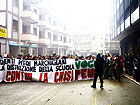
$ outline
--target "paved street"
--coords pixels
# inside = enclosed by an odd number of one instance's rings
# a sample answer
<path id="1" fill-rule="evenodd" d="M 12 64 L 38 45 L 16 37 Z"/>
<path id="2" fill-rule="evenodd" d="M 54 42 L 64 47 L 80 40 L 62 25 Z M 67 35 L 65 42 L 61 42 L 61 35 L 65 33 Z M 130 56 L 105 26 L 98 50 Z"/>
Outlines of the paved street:
<path id="1" fill-rule="evenodd" d="M 96 90 L 90 87 L 92 84 L 92 80 L 84 81 L 80 81 L 68 83 L 53 84 L 49 84 L 41 82 L 26 82 L 6 83 L 0 83 L 0 105 L 140 105 L 140 86 L 139 86 L 127 79 L 123 77 L 122 76 L 122 80 L 120 83 L 118 82 L 108 80 L 104 80 L 104 89 L 100 89 L 100 84 L 98 79 L 98 82 Z"/>

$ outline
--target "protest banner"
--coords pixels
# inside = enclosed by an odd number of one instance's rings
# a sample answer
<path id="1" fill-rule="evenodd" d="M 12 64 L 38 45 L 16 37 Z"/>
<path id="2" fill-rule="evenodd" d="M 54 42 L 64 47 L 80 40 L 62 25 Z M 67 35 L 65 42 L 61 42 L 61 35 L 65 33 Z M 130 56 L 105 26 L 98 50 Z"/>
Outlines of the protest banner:
<path id="1" fill-rule="evenodd" d="M 56 83 L 65 82 L 69 82 L 77 80 L 80 80 L 93 79 L 94 69 L 94 61 L 86 60 L 76 61 L 73 59 L 67 59 L 49 60 L 29 60 L 11 59 L 1 59 L 0 62 L 0 82 L 3 81 L 7 82 L 26 81 L 43 81 L 46 83 Z"/>
<path id="2" fill-rule="evenodd" d="M 79 60 L 81 61 L 76 61 L 75 63 L 76 67 L 75 74 L 75 80 L 82 80 L 93 79 L 94 77 L 94 61 L 92 60 Z"/>

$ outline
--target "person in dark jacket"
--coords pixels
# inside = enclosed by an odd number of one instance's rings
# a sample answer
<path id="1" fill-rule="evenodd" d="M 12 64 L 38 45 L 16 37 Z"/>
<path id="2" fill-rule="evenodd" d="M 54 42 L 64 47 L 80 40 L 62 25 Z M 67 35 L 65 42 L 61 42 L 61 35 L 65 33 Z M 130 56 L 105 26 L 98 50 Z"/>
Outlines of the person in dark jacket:
<path id="1" fill-rule="evenodd" d="M 128 74 L 131 75 L 132 75 L 132 71 L 134 67 L 133 66 L 133 57 L 131 53 L 128 53 L 128 63 L 127 61 L 128 69 Z"/>
<path id="2" fill-rule="evenodd" d="M 116 81 L 120 81 L 120 60 L 118 55 L 117 54 L 115 61 L 115 77 Z"/>
<path id="3" fill-rule="evenodd" d="M 104 59 L 103 70 L 104 68 L 104 73 L 103 77 L 104 79 L 108 79 L 109 73 L 108 75 L 109 71 L 109 58 L 108 60 L 107 55 L 105 55 Z"/>
<path id="4" fill-rule="evenodd" d="M 113 57 L 111 57 L 109 63 L 109 75 L 111 79 L 112 80 L 113 80 L 113 76 L 115 64 L 115 61 Z"/>
<path id="5" fill-rule="evenodd" d="M 135 64 L 136 68 L 137 68 L 136 71 L 136 81 L 139 82 L 140 82 L 140 54 L 137 54 L 137 64 Z"/>
<path id="6" fill-rule="evenodd" d="M 96 84 L 98 76 L 99 76 L 101 85 L 100 84 L 100 88 L 103 88 L 103 77 L 102 79 L 103 73 L 103 67 L 104 59 L 99 55 L 101 54 L 98 54 L 95 62 L 95 72 L 94 76 L 93 85 L 90 87 L 95 88 L 96 88 Z"/>

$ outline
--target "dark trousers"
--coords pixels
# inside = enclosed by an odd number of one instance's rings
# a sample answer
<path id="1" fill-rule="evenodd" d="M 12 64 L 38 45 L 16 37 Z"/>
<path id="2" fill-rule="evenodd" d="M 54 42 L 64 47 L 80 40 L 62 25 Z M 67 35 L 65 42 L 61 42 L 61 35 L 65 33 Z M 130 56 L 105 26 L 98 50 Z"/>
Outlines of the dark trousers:
<path id="1" fill-rule="evenodd" d="M 95 73 L 93 82 L 93 86 L 96 87 L 96 84 L 98 76 L 99 76 L 100 82 L 102 87 L 103 85 L 103 77 L 102 79 L 103 74 Z"/>

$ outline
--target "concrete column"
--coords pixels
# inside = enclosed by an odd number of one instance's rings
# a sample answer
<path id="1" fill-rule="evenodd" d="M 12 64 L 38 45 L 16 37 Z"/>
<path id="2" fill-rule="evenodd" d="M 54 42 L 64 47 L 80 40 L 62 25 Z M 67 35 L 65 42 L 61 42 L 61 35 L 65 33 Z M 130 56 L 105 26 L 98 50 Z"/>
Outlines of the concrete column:
<path id="1" fill-rule="evenodd" d="M 48 49 L 46 45 L 45 48 L 45 54 L 43 55 L 47 55 L 48 53 Z"/>
<path id="2" fill-rule="evenodd" d="M 32 48 L 29 47 L 28 50 L 28 54 L 32 55 Z"/>
<path id="3" fill-rule="evenodd" d="M 57 50 L 58 55 L 60 55 L 59 50 L 59 46 Z"/>
<path id="4" fill-rule="evenodd" d="M 33 34 L 34 33 L 33 30 L 34 32 L 33 28 L 34 30 L 34 25 L 32 24 L 30 24 L 30 33 Z"/>
<path id="5" fill-rule="evenodd" d="M 8 54 L 9 52 L 9 43 L 7 39 L 6 43 L 5 48 L 6 46 L 5 50 L 6 52 L 4 53 Z"/>
<path id="6" fill-rule="evenodd" d="M 38 54 L 38 49 L 37 47 L 36 54 L 37 56 Z"/>

